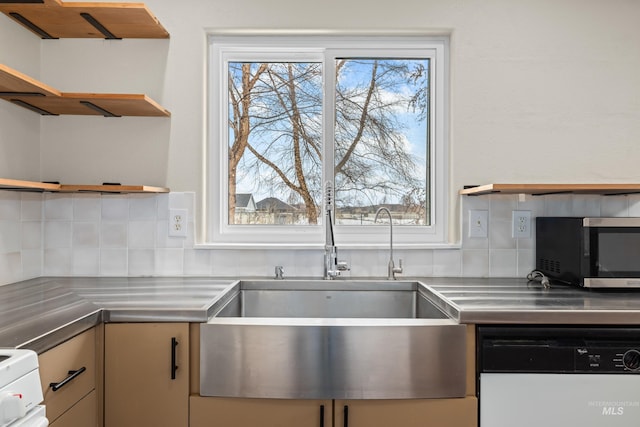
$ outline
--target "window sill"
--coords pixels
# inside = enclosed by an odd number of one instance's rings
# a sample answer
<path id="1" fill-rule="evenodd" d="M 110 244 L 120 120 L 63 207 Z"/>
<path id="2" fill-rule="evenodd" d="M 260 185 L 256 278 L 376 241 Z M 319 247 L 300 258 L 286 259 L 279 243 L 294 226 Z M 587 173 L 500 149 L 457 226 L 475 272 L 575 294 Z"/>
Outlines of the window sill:
<path id="1" fill-rule="evenodd" d="M 194 249 L 201 250 L 219 250 L 223 249 L 228 250 L 315 250 L 324 251 L 325 244 L 297 244 L 285 243 L 281 244 L 273 243 L 202 243 L 194 245 Z M 461 249 L 461 243 L 432 243 L 410 244 L 394 243 L 394 250 L 422 250 L 445 249 Z M 337 244 L 337 247 L 342 250 L 384 250 L 389 248 L 389 243 L 380 243 L 378 244 L 345 244 L 343 245 Z"/>

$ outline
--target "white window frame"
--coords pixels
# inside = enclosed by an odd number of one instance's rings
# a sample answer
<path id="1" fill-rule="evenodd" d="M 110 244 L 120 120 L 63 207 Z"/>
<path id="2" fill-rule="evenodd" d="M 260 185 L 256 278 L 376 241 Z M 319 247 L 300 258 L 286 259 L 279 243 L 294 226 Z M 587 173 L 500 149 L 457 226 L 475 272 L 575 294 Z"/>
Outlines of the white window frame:
<path id="1" fill-rule="evenodd" d="M 209 34 L 208 127 L 207 201 L 206 206 L 207 244 L 258 247 L 270 246 L 282 248 L 289 246 L 315 248 L 324 246 L 326 215 L 323 208 L 320 224 L 300 226 L 266 225 L 228 225 L 228 125 L 227 78 L 226 74 L 227 64 L 234 61 L 323 62 L 324 87 L 335 87 L 335 73 L 331 72 L 335 57 L 384 57 L 381 52 L 393 58 L 427 57 L 431 59 L 430 74 L 431 106 L 430 111 L 430 158 L 429 179 L 431 199 L 430 226 L 394 226 L 394 244 L 398 247 L 428 247 L 437 244 L 446 244 L 448 240 L 448 140 L 449 136 L 448 109 L 449 101 L 448 38 L 429 36 L 375 36 L 247 35 Z M 388 227 L 334 225 L 335 243 L 342 248 L 374 248 L 388 245 L 389 234 Z M 323 165 L 334 165 L 333 144 L 327 144 L 326 137 L 334 134 L 334 122 L 326 117 L 333 117 L 334 91 L 325 92 L 323 112 Z M 327 166 L 323 172 L 323 182 L 334 179 L 326 176 Z"/>

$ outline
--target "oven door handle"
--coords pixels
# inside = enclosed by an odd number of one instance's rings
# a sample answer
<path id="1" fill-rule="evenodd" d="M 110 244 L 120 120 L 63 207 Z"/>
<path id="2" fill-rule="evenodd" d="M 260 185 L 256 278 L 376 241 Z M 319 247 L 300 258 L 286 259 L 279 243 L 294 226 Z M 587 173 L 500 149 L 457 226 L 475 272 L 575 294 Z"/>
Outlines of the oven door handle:
<path id="1" fill-rule="evenodd" d="M 55 392 L 76 378 L 84 372 L 86 371 L 86 367 L 82 367 L 80 368 L 81 369 L 68 371 L 68 377 L 57 383 L 50 383 L 50 385 L 49 385 L 53 392 Z"/>

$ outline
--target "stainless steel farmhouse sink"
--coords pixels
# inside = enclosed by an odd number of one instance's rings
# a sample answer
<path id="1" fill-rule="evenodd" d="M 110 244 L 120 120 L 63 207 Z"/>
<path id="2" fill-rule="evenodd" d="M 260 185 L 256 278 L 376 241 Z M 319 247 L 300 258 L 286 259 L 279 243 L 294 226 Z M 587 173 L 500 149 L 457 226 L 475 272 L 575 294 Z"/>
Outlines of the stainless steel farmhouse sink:
<path id="1" fill-rule="evenodd" d="M 464 397 L 466 384 L 466 327 L 449 318 L 429 297 L 428 287 L 419 282 L 407 281 L 305 280 L 238 281 L 227 288 L 214 304 L 212 318 L 200 327 L 200 395 L 208 396 L 314 399 L 380 399 Z"/>

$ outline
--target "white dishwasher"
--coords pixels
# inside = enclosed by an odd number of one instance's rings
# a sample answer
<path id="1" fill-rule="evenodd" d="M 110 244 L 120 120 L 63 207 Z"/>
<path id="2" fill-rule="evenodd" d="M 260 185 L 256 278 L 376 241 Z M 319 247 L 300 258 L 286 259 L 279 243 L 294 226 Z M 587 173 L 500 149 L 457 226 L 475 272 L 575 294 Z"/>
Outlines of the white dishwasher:
<path id="1" fill-rule="evenodd" d="M 546 327 L 492 326 L 478 328 L 478 380 L 480 419 L 480 427 L 564 427 L 569 426 L 592 427 L 640 427 L 640 328 L 578 327 Z"/>
<path id="2" fill-rule="evenodd" d="M 43 401 L 37 354 L 30 350 L 0 349 L 0 427 L 47 427 L 49 423 L 45 415 L 45 407 L 39 404 Z"/>

